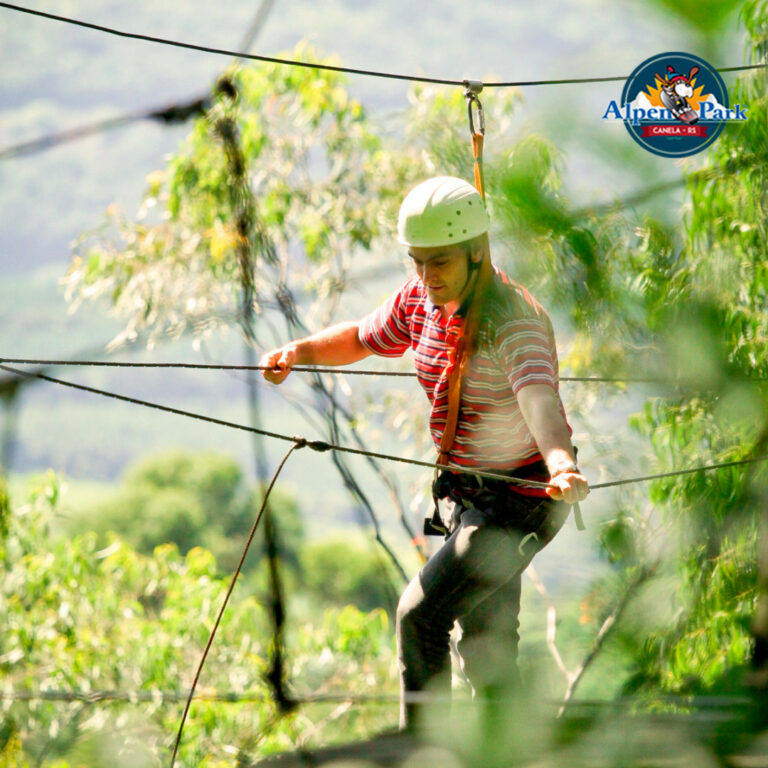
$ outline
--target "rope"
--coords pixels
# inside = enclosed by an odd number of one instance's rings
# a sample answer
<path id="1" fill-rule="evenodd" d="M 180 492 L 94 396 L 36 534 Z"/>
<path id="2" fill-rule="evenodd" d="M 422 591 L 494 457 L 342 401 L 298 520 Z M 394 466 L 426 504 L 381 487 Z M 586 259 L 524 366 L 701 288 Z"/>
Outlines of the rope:
<path id="1" fill-rule="evenodd" d="M 1 364 L 0 369 L 28 378 L 35 378 L 126 402 L 156 409 L 165 412 L 171 413 L 244 431 L 251 432 L 276 439 L 286 440 L 296 442 L 299 448 L 308 445 L 316 450 L 327 450 L 331 447 L 318 447 L 303 438 L 289 436 L 255 428 L 187 411 L 102 390 L 50 377 L 40 373 L 30 373 L 18 370 Z M 318 444 L 324 446 L 328 444 Z"/>
<path id="2" fill-rule="evenodd" d="M 173 362 L 151 363 L 140 363 L 113 361 L 82 361 L 60 360 L 39 360 L 23 358 L 0 358 L 0 363 L 37 365 L 53 367 L 58 366 L 81 366 L 143 368 L 167 368 L 225 370 L 247 371 L 252 370 L 272 370 L 264 366 L 212 364 L 177 363 Z M 328 368 L 309 366 L 295 366 L 290 370 L 313 373 L 347 373 L 353 375 L 380 375 L 410 377 L 416 377 L 415 372 L 407 372 L 385 371 Z"/>
<path id="3" fill-rule="evenodd" d="M 405 81 L 447 85 L 463 86 L 465 81 L 403 74 L 322 64 L 315 64 L 295 60 L 259 55 L 184 42 L 160 37 L 125 31 L 72 18 L 23 7 L 5 2 L 0 2 L 0 6 L 7 9 L 120 37 L 224 56 L 311 69 Z M 624 81 L 629 76 L 613 76 L 607 77 L 579 78 L 483 83 L 484 87 L 521 87 L 551 85 L 565 85 L 617 81 Z M 720 73 L 765 68 L 765 63 L 732 67 L 719 68 Z"/>
<path id="4" fill-rule="evenodd" d="M 51 377 L 41 373 L 29 373 L 0 364 L 0 369 L 31 379 L 35 378 L 110 398 L 198 420 L 295 443 L 297 447 L 309 447 L 316 451 L 335 450 L 352 454 L 429 468 L 462 472 L 490 479 L 517 482 L 528 487 L 547 488 L 548 484 L 527 480 L 523 481 L 500 474 L 474 469 L 467 469 L 432 463 L 349 447 L 336 445 L 322 441 L 312 440 L 299 436 L 290 436 L 261 429 L 151 402 Z"/>
<path id="5" fill-rule="evenodd" d="M 290 436 L 219 419 L 212 417 L 106 391 L 62 380 L 39 373 L 29 373 L 0 364 L 0 369 L 30 379 L 35 378 L 114 399 L 163 411 L 211 423 L 294 443 L 296 448 L 307 447 L 319 452 L 331 450 L 426 468 L 450 471 L 489 479 L 515 483 L 523 487 L 547 489 L 550 484 L 516 478 L 506 475 L 473 468 L 458 467 L 423 461 L 333 444 L 317 440 L 310 440 L 301 436 Z M 768 454 L 725 463 L 701 466 L 652 475 L 623 479 L 592 485 L 590 489 L 596 490 L 698 472 L 768 461 Z"/>
<path id="6" fill-rule="evenodd" d="M 207 642 L 188 695 L 174 746 L 170 766 L 174 767 L 177 753 L 181 740 L 183 730 L 199 678 L 216 633 L 241 570 L 248 551 L 267 504 L 270 494 L 279 475 L 288 459 L 295 450 L 306 445 L 306 440 L 303 444 L 295 443 L 286 453 L 273 476 L 264 496 L 261 506 L 251 529 L 223 602 Z"/>
<path id="7" fill-rule="evenodd" d="M 177 703 L 185 700 L 187 694 L 171 691 L 145 690 L 124 691 L 120 690 L 47 690 L 43 691 L 21 690 L 0 691 L 0 699 L 5 701 L 34 702 L 40 701 L 95 704 L 100 702 L 147 703 L 164 702 Z M 323 694 L 308 694 L 293 697 L 294 703 L 302 705 L 347 702 L 366 704 L 399 702 L 399 694 L 348 694 L 340 692 Z M 746 696 L 695 696 L 685 695 L 675 696 L 671 694 L 659 698 L 660 702 L 672 704 L 678 703 L 687 707 L 708 708 L 722 708 L 728 706 L 748 706 L 754 701 Z M 231 704 L 254 702 L 265 703 L 271 700 L 264 692 L 248 691 L 244 693 L 211 691 L 202 693 L 196 692 L 194 696 L 195 701 Z M 580 706 L 595 708 L 611 708 L 636 707 L 638 702 L 628 696 L 623 699 L 602 700 L 580 699 L 571 701 L 569 709 Z M 433 694 L 420 693 L 406 695 L 415 701 L 440 700 L 444 698 Z"/>
<path id="8" fill-rule="evenodd" d="M 243 371 L 255 370 L 259 371 L 270 370 L 267 366 L 224 364 L 201 364 L 178 362 L 141 363 L 118 361 L 99 361 L 87 360 L 83 361 L 50 359 L 4 358 L 0 357 L 0 363 L 62 367 L 67 366 L 98 367 L 148 368 L 222 370 Z M 412 371 L 390 371 L 314 366 L 293 366 L 291 371 L 324 374 L 417 378 L 417 374 Z M 647 377 L 563 376 L 558 379 L 562 382 L 581 383 L 644 383 L 681 384 L 680 380 L 667 377 Z M 748 382 L 763 383 L 768 381 L 767 377 L 742 377 Z"/>
<path id="9" fill-rule="evenodd" d="M 590 490 L 601 489 L 668 478 L 701 472 L 745 465 L 768 461 L 768 455 L 756 456 L 734 461 L 705 465 L 684 469 L 680 469 L 667 472 L 648 475 L 626 479 L 622 479 L 594 485 L 590 484 Z"/>

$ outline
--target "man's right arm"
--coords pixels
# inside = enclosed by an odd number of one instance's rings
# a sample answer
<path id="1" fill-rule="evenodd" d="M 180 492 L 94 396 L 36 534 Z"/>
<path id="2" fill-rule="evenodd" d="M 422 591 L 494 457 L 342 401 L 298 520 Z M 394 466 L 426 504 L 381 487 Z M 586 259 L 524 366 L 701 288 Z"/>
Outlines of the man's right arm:
<path id="1" fill-rule="evenodd" d="M 310 365 L 335 366 L 351 364 L 372 354 L 360 341 L 358 335 L 359 321 L 350 321 L 335 325 L 304 338 L 287 344 L 264 354 L 258 364 L 264 367 L 263 375 L 268 381 L 279 385 L 287 376 L 294 365 Z"/>

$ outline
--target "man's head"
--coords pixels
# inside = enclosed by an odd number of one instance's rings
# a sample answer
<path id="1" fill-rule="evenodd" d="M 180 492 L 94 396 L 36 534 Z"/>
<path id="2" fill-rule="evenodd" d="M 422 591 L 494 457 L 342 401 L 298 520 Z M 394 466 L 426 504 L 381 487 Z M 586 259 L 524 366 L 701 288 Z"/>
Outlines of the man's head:
<path id="1" fill-rule="evenodd" d="M 489 219 L 482 198 L 475 188 L 459 178 L 443 176 L 430 179 L 416 186 L 406 197 L 401 206 L 398 219 L 398 241 L 409 247 L 409 254 L 432 302 L 438 306 L 462 301 L 471 289 L 470 280 L 474 271 L 485 259 L 489 259 L 488 237 Z"/>

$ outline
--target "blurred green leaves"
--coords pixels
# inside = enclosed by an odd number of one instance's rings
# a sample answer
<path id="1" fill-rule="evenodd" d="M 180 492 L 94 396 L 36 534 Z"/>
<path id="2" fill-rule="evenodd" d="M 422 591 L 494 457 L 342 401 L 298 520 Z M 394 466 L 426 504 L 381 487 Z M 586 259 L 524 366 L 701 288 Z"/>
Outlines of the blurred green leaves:
<path id="1" fill-rule="evenodd" d="M 225 573 L 234 570 L 261 501 L 255 488 L 248 488 L 239 465 L 231 458 L 216 454 L 173 451 L 146 456 L 127 469 L 118 489 L 111 497 L 82 509 L 68 524 L 69 533 L 96 531 L 100 545 L 105 546 L 111 532 L 119 534 L 143 554 L 150 555 L 158 545 L 174 543 L 183 555 L 196 547 L 204 547 L 214 553 L 216 561 Z M 277 490 L 271 498 L 279 535 L 280 555 L 286 565 L 294 569 L 298 568 L 298 550 L 303 540 L 303 529 L 297 505 L 291 497 Z M 245 566 L 248 571 L 259 562 L 262 542 L 258 539 Z"/>
<path id="2" fill-rule="evenodd" d="M 647 5 L 654 5 L 665 10 L 672 16 L 689 24 L 703 34 L 717 35 L 726 19 L 735 13 L 736 7 L 732 0 L 653 0 Z"/>
<path id="3" fill-rule="evenodd" d="M 46 765 L 56 768 L 87 764 L 91 768 L 165 764 L 169 742 L 178 725 L 183 698 L 226 589 L 211 552 L 195 546 L 183 557 L 172 543 L 157 547 L 151 556 L 141 555 L 122 539 L 112 538 L 103 549 L 93 533 L 52 539 L 48 530 L 57 511 L 59 481 L 51 475 L 40 479 L 27 501 L 13 506 L 6 543 L 7 555 L 0 590 L 3 629 L 0 633 L 0 688 L 3 719 L 0 731 L 0 766 Z M 290 717 L 265 730 L 274 710 L 263 678 L 271 632 L 267 611 L 240 583 L 209 656 L 198 691 L 249 694 L 251 700 L 241 704 L 194 703 L 182 742 L 179 764 L 212 767 L 232 764 L 232 747 L 246 758 L 258 743 L 261 755 L 293 744 L 297 731 Z M 320 611 L 290 637 L 290 676 L 304 685 L 349 694 L 393 690 L 387 616 L 381 609 L 366 614 L 350 606 Z M 96 691 L 153 693 L 147 700 L 90 702 L 74 696 L 71 701 L 15 700 L 12 693 L 41 691 L 85 694 Z M 347 734 L 348 717 L 337 716 L 324 720 L 337 706 L 317 704 L 304 709 L 304 716 L 320 721 L 323 738 L 338 738 Z M 374 717 L 364 713 L 351 718 L 359 735 L 381 727 L 381 712 Z"/>
<path id="4" fill-rule="evenodd" d="M 749 106 L 750 118 L 742 128 L 726 130 L 706 156 L 704 169 L 683 169 L 686 199 L 679 227 L 650 218 L 635 202 L 594 209 L 570 206 L 560 183 L 562 161 L 553 147 L 536 137 L 517 143 L 487 176 L 495 181 L 494 209 L 508 239 L 510 272 L 569 315 L 576 334 L 566 363 L 577 373 L 670 379 L 659 397 L 650 398 L 632 423 L 652 447 L 654 470 L 667 471 L 741 459 L 754 453 L 768 431 L 767 391 L 758 381 L 768 375 L 768 230 L 765 225 L 768 185 L 765 121 L 766 99 L 765 72 L 744 73 L 733 90 L 733 100 Z M 666 625 L 635 627 L 640 641 L 632 651 L 642 669 L 629 686 L 647 693 L 714 690 L 731 669 L 748 663 L 751 647 L 747 622 L 756 600 L 755 550 L 760 496 L 766 492 L 765 470 L 737 467 L 664 479 L 649 486 L 650 507 L 625 505 L 600 528 L 601 551 L 616 566 L 618 582 L 635 567 L 664 560 L 664 583 L 677 618 Z M 737 9 L 732 2 L 671 3 L 655 3 L 714 41 L 722 21 Z M 768 36 L 768 3 L 745 2 L 741 15 L 748 33 L 747 55 L 765 53 Z M 643 172 L 628 168 L 640 180 Z"/>

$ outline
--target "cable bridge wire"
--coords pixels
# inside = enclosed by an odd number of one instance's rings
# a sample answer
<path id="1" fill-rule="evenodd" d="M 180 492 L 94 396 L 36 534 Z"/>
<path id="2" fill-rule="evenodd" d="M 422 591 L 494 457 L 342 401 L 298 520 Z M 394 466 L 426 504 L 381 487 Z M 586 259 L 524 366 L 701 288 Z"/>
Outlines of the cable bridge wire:
<path id="1" fill-rule="evenodd" d="M 145 703 L 160 704 L 166 703 L 173 704 L 186 701 L 188 694 L 183 692 L 151 689 L 131 690 L 110 689 L 105 690 L 61 689 L 50 690 L 12 689 L 0 692 L 0 701 L 21 702 L 57 702 L 68 703 L 79 702 L 89 705 L 104 703 L 124 703 L 138 705 Z M 373 704 L 390 704 L 399 702 L 401 696 L 397 693 L 364 693 L 332 692 L 319 694 L 306 693 L 293 696 L 293 701 L 298 705 L 308 705 L 334 703 Z M 682 707 L 703 710 L 717 710 L 725 708 L 746 708 L 752 706 L 753 700 L 747 696 L 711 696 L 669 695 L 658 700 L 661 702 Z M 268 703 L 272 698 L 264 691 L 226 691 L 204 690 L 194 692 L 193 701 L 212 702 L 217 704 Z M 569 710 L 580 707 L 618 711 L 636 708 L 636 699 L 625 697 L 624 699 L 604 700 L 578 699 L 569 701 Z M 432 694 L 420 694 L 412 697 L 416 701 L 441 701 L 445 698 Z M 561 706 L 561 702 L 552 702 L 554 708 Z"/>
<path id="2" fill-rule="evenodd" d="M 0 2 L 0 7 L 19 12 L 120 37 L 242 59 L 327 71 L 389 79 L 445 85 L 465 86 L 466 80 L 431 77 L 306 62 L 290 59 L 253 54 L 197 44 L 122 30 L 4 2 Z M 566 85 L 616 81 L 625 81 L 628 75 L 584 78 L 561 78 L 541 80 L 521 80 L 483 83 L 483 87 L 524 87 L 548 85 Z M 767 64 L 756 64 L 719 68 L 720 73 L 764 68 Z"/>
<path id="3" fill-rule="evenodd" d="M 547 483 L 525 480 L 498 473 L 472 468 L 458 467 L 429 462 L 329 443 L 321 440 L 311 440 L 301 436 L 292 436 L 252 427 L 246 425 L 139 399 L 52 377 L 40 372 L 27 372 L 0 363 L 0 369 L 28 379 L 37 379 L 137 405 L 146 407 L 276 439 L 295 443 L 299 447 L 309 447 L 319 452 L 332 450 L 425 468 L 443 470 L 513 483 L 524 487 L 544 489 L 551 487 Z M 760 455 L 732 461 L 679 469 L 672 471 L 610 481 L 590 485 L 591 491 L 712 470 L 746 465 L 767 461 L 768 455 Z"/>
<path id="4" fill-rule="evenodd" d="M 305 62 L 295 60 L 251 54 L 247 51 L 254 36 L 249 33 L 236 51 L 194 44 L 125 31 L 3 2 L 0 7 L 19 12 L 126 38 L 233 57 L 237 60 L 252 60 L 313 69 L 399 80 L 437 84 L 465 86 L 465 80 L 436 78 Z M 0 160 L 26 155 L 60 144 L 143 120 L 156 120 L 168 124 L 182 122 L 203 111 L 208 103 L 206 96 L 193 100 L 110 118 L 10 146 L 0 150 Z M 559 78 L 544 80 L 529 80 L 483 83 L 483 88 L 498 87 L 523 87 L 586 84 L 590 83 L 624 81 L 628 76 L 607 76 L 586 78 Z M 765 63 L 717 68 L 720 73 L 734 72 L 765 68 Z M 254 21 L 254 27 L 261 25 L 275 0 L 265 0 Z"/>
<path id="5" fill-rule="evenodd" d="M 307 443 L 295 442 L 285 454 L 266 489 L 261 506 L 250 531 L 237 566 L 233 575 L 199 663 L 188 695 L 174 745 L 170 764 L 173 768 L 181 741 L 183 730 L 200 676 L 217 631 L 240 573 L 251 544 L 262 517 L 265 513 L 269 514 L 267 507 L 272 490 L 284 466 L 291 455 L 298 448 L 304 447 Z M 278 696 L 285 696 L 282 688 L 278 686 Z M 272 691 L 274 699 L 276 693 L 273 684 Z"/>
<path id="6" fill-rule="evenodd" d="M 234 371 L 259 371 L 270 370 L 267 366 L 211 363 L 165 362 L 153 362 L 141 363 L 125 361 L 109 361 L 57 359 L 9 358 L 0 357 L 0 363 L 11 364 L 35 365 L 49 367 L 109 367 L 187 369 Z M 411 371 L 372 370 L 366 369 L 312 366 L 299 366 L 292 366 L 291 371 L 303 373 L 416 378 L 417 374 Z M 598 376 L 562 376 L 558 378 L 561 382 L 584 383 L 651 383 L 681 385 L 683 381 L 674 377 Z M 768 382 L 768 378 L 746 376 L 739 379 L 747 382 L 760 383 Z"/>

